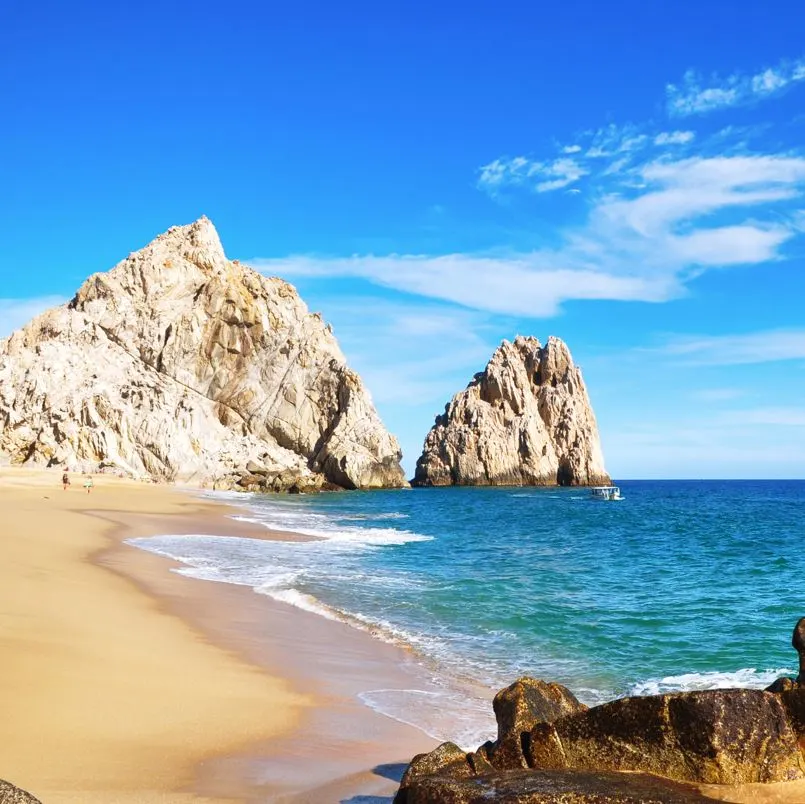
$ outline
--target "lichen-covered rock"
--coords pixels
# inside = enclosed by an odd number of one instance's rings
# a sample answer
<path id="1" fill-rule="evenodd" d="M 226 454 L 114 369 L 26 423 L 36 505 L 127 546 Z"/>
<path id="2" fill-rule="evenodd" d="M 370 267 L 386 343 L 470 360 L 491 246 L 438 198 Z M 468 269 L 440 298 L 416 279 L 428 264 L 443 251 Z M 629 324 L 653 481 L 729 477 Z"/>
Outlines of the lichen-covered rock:
<path id="1" fill-rule="evenodd" d="M 191 225 L 172 228 L 107 272 L 89 277 L 69 304 L 48 311 L 0 343 L 0 449 L 16 463 L 62 466 L 77 470 L 117 469 L 133 475 L 227 487 L 310 490 L 334 485 L 345 489 L 405 486 L 398 443 L 384 428 L 358 375 L 349 369 L 329 326 L 308 310 L 293 287 L 280 279 L 267 278 L 226 257 L 212 222 L 203 217 Z"/>
<path id="2" fill-rule="evenodd" d="M 588 708 L 578 701 L 571 691 L 562 685 L 554 682 L 548 682 L 524 676 L 508 687 L 498 692 L 493 701 L 493 706 L 498 726 L 497 742 L 490 752 L 492 763 L 499 769 L 526 768 L 527 764 L 522 751 L 522 735 L 539 723 L 548 723 L 568 715 L 584 711 Z"/>
<path id="3" fill-rule="evenodd" d="M 30 794 L 6 781 L 0 780 L 0 804 L 42 804 L 39 800 Z"/>
<path id="4" fill-rule="evenodd" d="M 691 787 L 643 774 L 600 773 L 565 771 L 512 770 L 471 778 L 459 779 L 442 775 L 425 776 L 414 781 L 408 793 L 407 804 L 503 804 L 703 804 L 714 800 L 703 796 Z"/>
<path id="5" fill-rule="evenodd" d="M 679 781 L 719 784 L 786 781 L 804 778 L 803 761 L 795 735 L 779 696 L 759 690 L 729 689 L 620 699 L 550 723 L 535 725 L 526 741 L 525 754 L 530 767 L 548 769 L 634 771 L 655 774 Z"/>
<path id="6" fill-rule="evenodd" d="M 559 338 L 551 337 L 544 348 L 535 338 L 518 336 L 513 343 L 504 341 L 494 353 L 485 370 L 474 378 L 467 388 L 455 395 L 426 437 L 423 452 L 417 463 L 414 484 L 425 486 L 463 485 L 594 485 L 611 482 L 605 470 L 597 426 L 580 370 L 574 364 L 567 346 Z"/>

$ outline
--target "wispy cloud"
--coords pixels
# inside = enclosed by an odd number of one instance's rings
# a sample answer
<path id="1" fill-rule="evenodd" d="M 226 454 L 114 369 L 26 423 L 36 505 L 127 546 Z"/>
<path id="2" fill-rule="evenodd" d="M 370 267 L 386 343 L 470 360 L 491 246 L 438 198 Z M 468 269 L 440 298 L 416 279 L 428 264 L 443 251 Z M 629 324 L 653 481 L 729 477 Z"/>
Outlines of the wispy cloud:
<path id="1" fill-rule="evenodd" d="M 533 161 L 525 157 L 521 156 L 509 159 L 500 158 L 480 168 L 479 185 L 494 194 L 497 188 L 507 185 L 516 185 L 529 186 L 534 192 L 541 193 L 568 187 L 589 172 L 573 158 L 565 157 L 546 162 Z M 565 150 L 564 153 L 575 153 L 574 149 L 570 151 Z"/>
<path id="2" fill-rule="evenodd" d="M 496 198 L 506 189 L 526 189 L 539 194 L 566 188 L 589 176 L 591 180 L 623 173 L 628 168 L 643 162 L 663 157 L 680 158 L 696 136 L 694 132 L 685 130 L 659 131 L 649 125 L 641 126 L 630 123 L 620 125 L 612 123 L 599 128 L 581 132 L 573 145 L 559 146 L 559 155 L 548 159 L 535 159 L 528 156 L 500 157 L 479 168 L 478 187 Z"/>
<path id="3" fill-rule="evenodd" d="M 756 364 L 792 360 L 805 360 L 805 329 L 779 329 L 737 334 L 731 334 L 712 336 L 679 336 L 659 350 L 666 354 L 683 358 L 688 362 L 704 365 L 731 365 Z"/>
<path id="4" fill-rule="evenodd" d="M 686 72 L 680 84 L 667 84 L 666 89 L 666 110 L 671 117 L 682 117 L 706 113 L 717 110 L 747 104 L 777 95 L 794 83 L 805 80 L 805 58 L 793 61 L 785 61 L 754 74 L 734 73 L 724 78 L 714 75 L 707 79 L 693 69 Z"/>
<path id="5" fill-rule="evenodd" d="M 358 277 L 375 284 L 403 292 L 454 303 L 479 310 L 536 318 L 554 316 L 563 300 L 576 299 L 663 301 L 681 292 L 672 277 L 619 276 L 602 270 L 558 267 L 569 261 L 561 253 L 538 252 L 508 257 L 492 257 L 464 254 L 453 254 L 441 256 L 417 255 L 357 256 L 346 258 L 299 256 L 277 259 L 251 259 L 248 264 L 263 273 L 285 277 Z"/>
<path id="6" fill-rule="evenodd" d="M 565 230 L 558 247 L 500 257 L 468 254 L 359 256 L 334 258 L 305 256 L 250 261 L 257 270 L 282 276 L 351 276 L 403 292 L 446 301 L 481 310 L 532 317 L 554 316 L 565 300 L 665 301 L 683 294 L 686 281 L 709 267 L 758 263 L 778 258 L 780 247 L 797 232 L 781 218 L 769 214 L 779 205 L 795 199 L 805 187 L 805 158 L 760 156 L 703 158 L 648 162 L 633 172 L 640 187 L 603 195 L 592 207 L 585 225 Z M 723 223 L 713 226 L 712 219 L 717 212 Z M 758 217 L 762 210 L 768 214 L 766 222 Z"/>
<path id="7" fill-rule="evenodd" d="M 0 299 L 0 338 L 4 338 L 27 323 L 33 318 L 46 310 L 65 303 L 67 299 L 54 295 L 24 299 Z"/>
<path id="8" fill-rule="evenodd" d="M 654 144 L 659 146 L 666 145 L 682 145 L 692 142 L 695 138 L 695 133 L 692 131 L 681 131 L 677 130 L 672 132 L 662 132 L 656 135 L 653 140 Z"/>

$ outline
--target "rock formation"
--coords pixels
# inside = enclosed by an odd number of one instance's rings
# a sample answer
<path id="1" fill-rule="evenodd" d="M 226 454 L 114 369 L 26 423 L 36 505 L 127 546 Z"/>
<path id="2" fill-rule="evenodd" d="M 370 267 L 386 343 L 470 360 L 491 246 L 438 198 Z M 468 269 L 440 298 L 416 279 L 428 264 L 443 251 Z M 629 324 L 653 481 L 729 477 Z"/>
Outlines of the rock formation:
<path id="1" fill-rule="evenodd" d="M 805 778 L 805 763 L 799 745 L 805 710 L 805 689 L 779 695 L 757 690 L 732 689 L 625 698 L 587 710 L 564 687 L 524 678 L 499 694 L 507 699 L 506 707 L 496 706 L 499 738 L 468 754 L 452 743 L 444 743 L 432 752 L 415 756 L 402 778 L 394 804 L 425 804 L 448 801 L 463 804 L 498 801 L 514 804 L 620 801 L 700 801 L 684 784 L 736 784 L 789 781 Z M 528 728 L 533 717 L 540 721 Z"/>
<path id="2" fill-rule="evenodd" d="M 39 800 L 30 794 L 6 781 L 0 780 L 0 804 L 42 804 Z"/>
<path id="3" fill-rule="evenodd" d="M 308 310 L 293 287 L 280 279 L 264 277 L 244 265 L 226 258 L 213 223 L 204 217 L 190 225 L 172 228 L 107 272 L 90 276 L 69 303 L 41 315 L 0 343 L 0 449 L 15 463 L 57 466 L 83 471 L 111 467 L 131 475 L 204 484 L 220 488 L 290 489 L 399 487 L 405 484 L 398 442 L 384 428 L 358 375 L 349 369 L 328 324 Z"/>
<path id="4" fill-rule="evenodd" d="M 804 765 L 795 733 L 778 696 L 765 691 L 746 689 L 724 689 L 620 699 L 568 717 L 535 726 L 524 741 L 528 767 L 557 770 L 604 771 L 635 771 L 654 774 L 675 780 L 713 784 L 733 784 L 786 781 L 805 777 Z"/>
<path id="5" fill-rule="evenodd" d="M 597 426 L 580 370 L 575 366 L 567 346 L 559 338 L 551 337 L 544 348 L 535 338 L 518 336 L 513 343 L 503 341 L 482 373 L 476 375 L 465 390 L 455 395 L 426 437 L 423 452 L 417 463 L 414 485 L 427 486 L 462 485 L 584 485 L 608 484 L 610 480 L 605 470 Z"/>

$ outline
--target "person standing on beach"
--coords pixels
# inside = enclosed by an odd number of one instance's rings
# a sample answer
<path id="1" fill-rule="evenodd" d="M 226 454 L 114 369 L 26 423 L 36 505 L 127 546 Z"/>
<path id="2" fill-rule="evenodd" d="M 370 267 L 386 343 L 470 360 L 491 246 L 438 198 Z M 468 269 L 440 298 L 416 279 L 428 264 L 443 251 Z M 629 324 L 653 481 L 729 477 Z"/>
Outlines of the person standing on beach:
<path id="1" fill-rule="evenodd" d="M 66 491 L 70 485 L 70 481 L 69 476 L 67 472 L 64 472 L 62 478 L 63 489 Z"/>
<path id="2" fill-rule="evenodd" d="M 87 491 L 88 495 L 90 493 L 93 487 L 93 481 L 91 476 L 88 476 L 85 481 L 84 483 L 84 487 Z"/>

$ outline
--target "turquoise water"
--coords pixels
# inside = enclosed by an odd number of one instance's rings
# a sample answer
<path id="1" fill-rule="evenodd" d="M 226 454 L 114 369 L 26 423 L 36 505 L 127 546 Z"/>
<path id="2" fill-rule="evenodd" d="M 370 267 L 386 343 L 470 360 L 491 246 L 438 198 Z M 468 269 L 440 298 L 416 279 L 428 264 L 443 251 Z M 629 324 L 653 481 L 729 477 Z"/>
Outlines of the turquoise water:
<path id="1" fill-rule="evenodd" d="M 494 689 L 525 673 L 564 683 L 590 704 L 624 694 L 735 685 L 763 686 L 797 664 L 789 642 L 794 623 L 805 611 L 805 481 L 633 481 L 620 484 L 625 498 L 619 502 L 593 501 L 585 489 L 458 488 L 313 495 L 235 497 L 244 507 L 243 516 L 273 527 L 323 536 L 322 541 L 287 543 L 195 536 L 139 540 L 138 545 L 183 560 L 190 575 L 253 586 L 259 593 L 376 631 L 381 637 L 412 644 L 435 671 L 447 677 L 469 676 Z"/>

